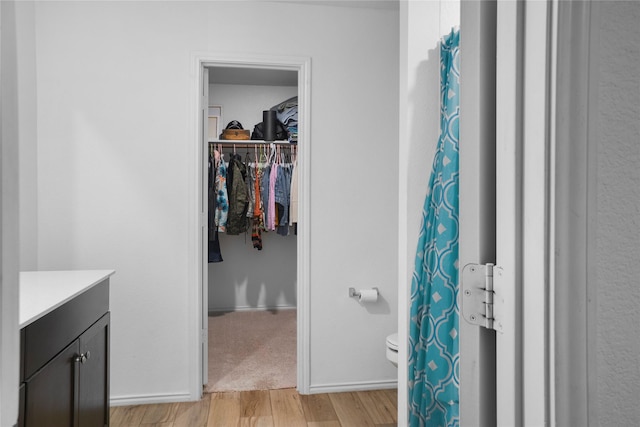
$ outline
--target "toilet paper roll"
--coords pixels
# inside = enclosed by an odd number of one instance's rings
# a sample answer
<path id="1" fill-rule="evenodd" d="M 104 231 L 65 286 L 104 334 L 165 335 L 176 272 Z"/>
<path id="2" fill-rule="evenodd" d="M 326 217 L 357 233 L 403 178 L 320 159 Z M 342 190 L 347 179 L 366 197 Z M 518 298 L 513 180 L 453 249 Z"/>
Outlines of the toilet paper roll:
<path id="1" fill-rule="evenodd" d="M 378 298 L 378 291 L 374 289 L 368 289 L 366 290 L 360 290 L 359 302 L 376 302 Z"/>

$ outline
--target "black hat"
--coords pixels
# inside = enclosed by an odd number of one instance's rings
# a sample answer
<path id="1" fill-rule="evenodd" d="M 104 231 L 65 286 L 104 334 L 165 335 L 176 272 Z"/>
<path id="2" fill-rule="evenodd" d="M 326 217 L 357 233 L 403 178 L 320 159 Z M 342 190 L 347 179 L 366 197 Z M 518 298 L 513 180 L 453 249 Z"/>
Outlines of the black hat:
<path id="1" fill-rule="evenodd" d="M 226 129 L 230 129 L 243 130 L 242 124 L 238 121 L 236 120 L 232 120 L 231 123 L 230 121 L 226 127 Z"/>

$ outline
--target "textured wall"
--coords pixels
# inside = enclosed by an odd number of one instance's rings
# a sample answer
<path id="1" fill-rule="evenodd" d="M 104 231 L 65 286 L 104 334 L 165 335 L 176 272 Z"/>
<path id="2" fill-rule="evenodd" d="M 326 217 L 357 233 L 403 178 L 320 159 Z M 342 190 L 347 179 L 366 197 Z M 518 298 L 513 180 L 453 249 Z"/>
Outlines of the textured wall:
<path id="1" fill-rule="evenodd" d="M 597 191 L 597 250 L 598 254 L 597 277 L 597 408 L 599 425 L 640 425 L 640 327 L 640 168 L 640 44 L 640 2 L 607 2 L 607 6 L 601 7 L 599 56 L 600 66 L 598 103 L 600 139 L 598 150 Z"/>

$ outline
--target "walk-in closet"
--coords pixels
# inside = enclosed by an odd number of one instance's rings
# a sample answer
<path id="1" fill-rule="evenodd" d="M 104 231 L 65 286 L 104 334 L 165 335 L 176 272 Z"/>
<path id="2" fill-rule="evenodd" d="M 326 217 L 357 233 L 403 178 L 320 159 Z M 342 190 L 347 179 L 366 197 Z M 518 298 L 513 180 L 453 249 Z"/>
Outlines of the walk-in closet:
<path id="1" fill-rule="evenodd" d="M 296 70 L 213 66 L 208 68 L 208 112 L 207 116 L 209 168 L 205 183 L 209 191 L 209 243 L 207 277 L 208 289 L 208 381 L 205 391 L 234 391 L 296 387 L 297 339 L 297 218 L 298 136 L 297 131 L 298 109 L 298 74 Z"/>

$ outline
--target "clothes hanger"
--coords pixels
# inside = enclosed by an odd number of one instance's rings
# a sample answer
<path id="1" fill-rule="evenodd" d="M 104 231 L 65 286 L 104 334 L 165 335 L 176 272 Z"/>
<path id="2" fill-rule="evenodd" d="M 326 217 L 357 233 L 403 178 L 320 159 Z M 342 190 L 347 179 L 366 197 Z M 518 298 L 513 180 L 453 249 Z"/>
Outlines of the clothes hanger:
<path id="1" fill-rule="evenodd" d="M 268 161 L 268 157 L 266 154 L 266 146 L 267 145 L 263 144 L 261 146 L 261 153 L 260 162 L 266 164 Z"/>
<path id="2" fill-rule="evenodd" d="M 292 162 L 292 151 L 290 146 L 287 146 L 287 150 L 285 150 L 285 162 L 289 164 L 293 163 Z"/>
<path id="3" fill-rule="evenodd" d="M 275 160 L 276 151 L 275 148 L 275 144 L 273 143 L 272 142 L 269 146 L 268 163 L 273 164 Z"/>
<path id="4" fill-rule="evenodd" d="M 221 153 L 220 151 L 216 149 L 216 145 L 214 144 L 210 144 L 210 155 L 213 160 L 213 163 L 216 168 L 220 166 L 219 165 L 221 160 Z"/>

